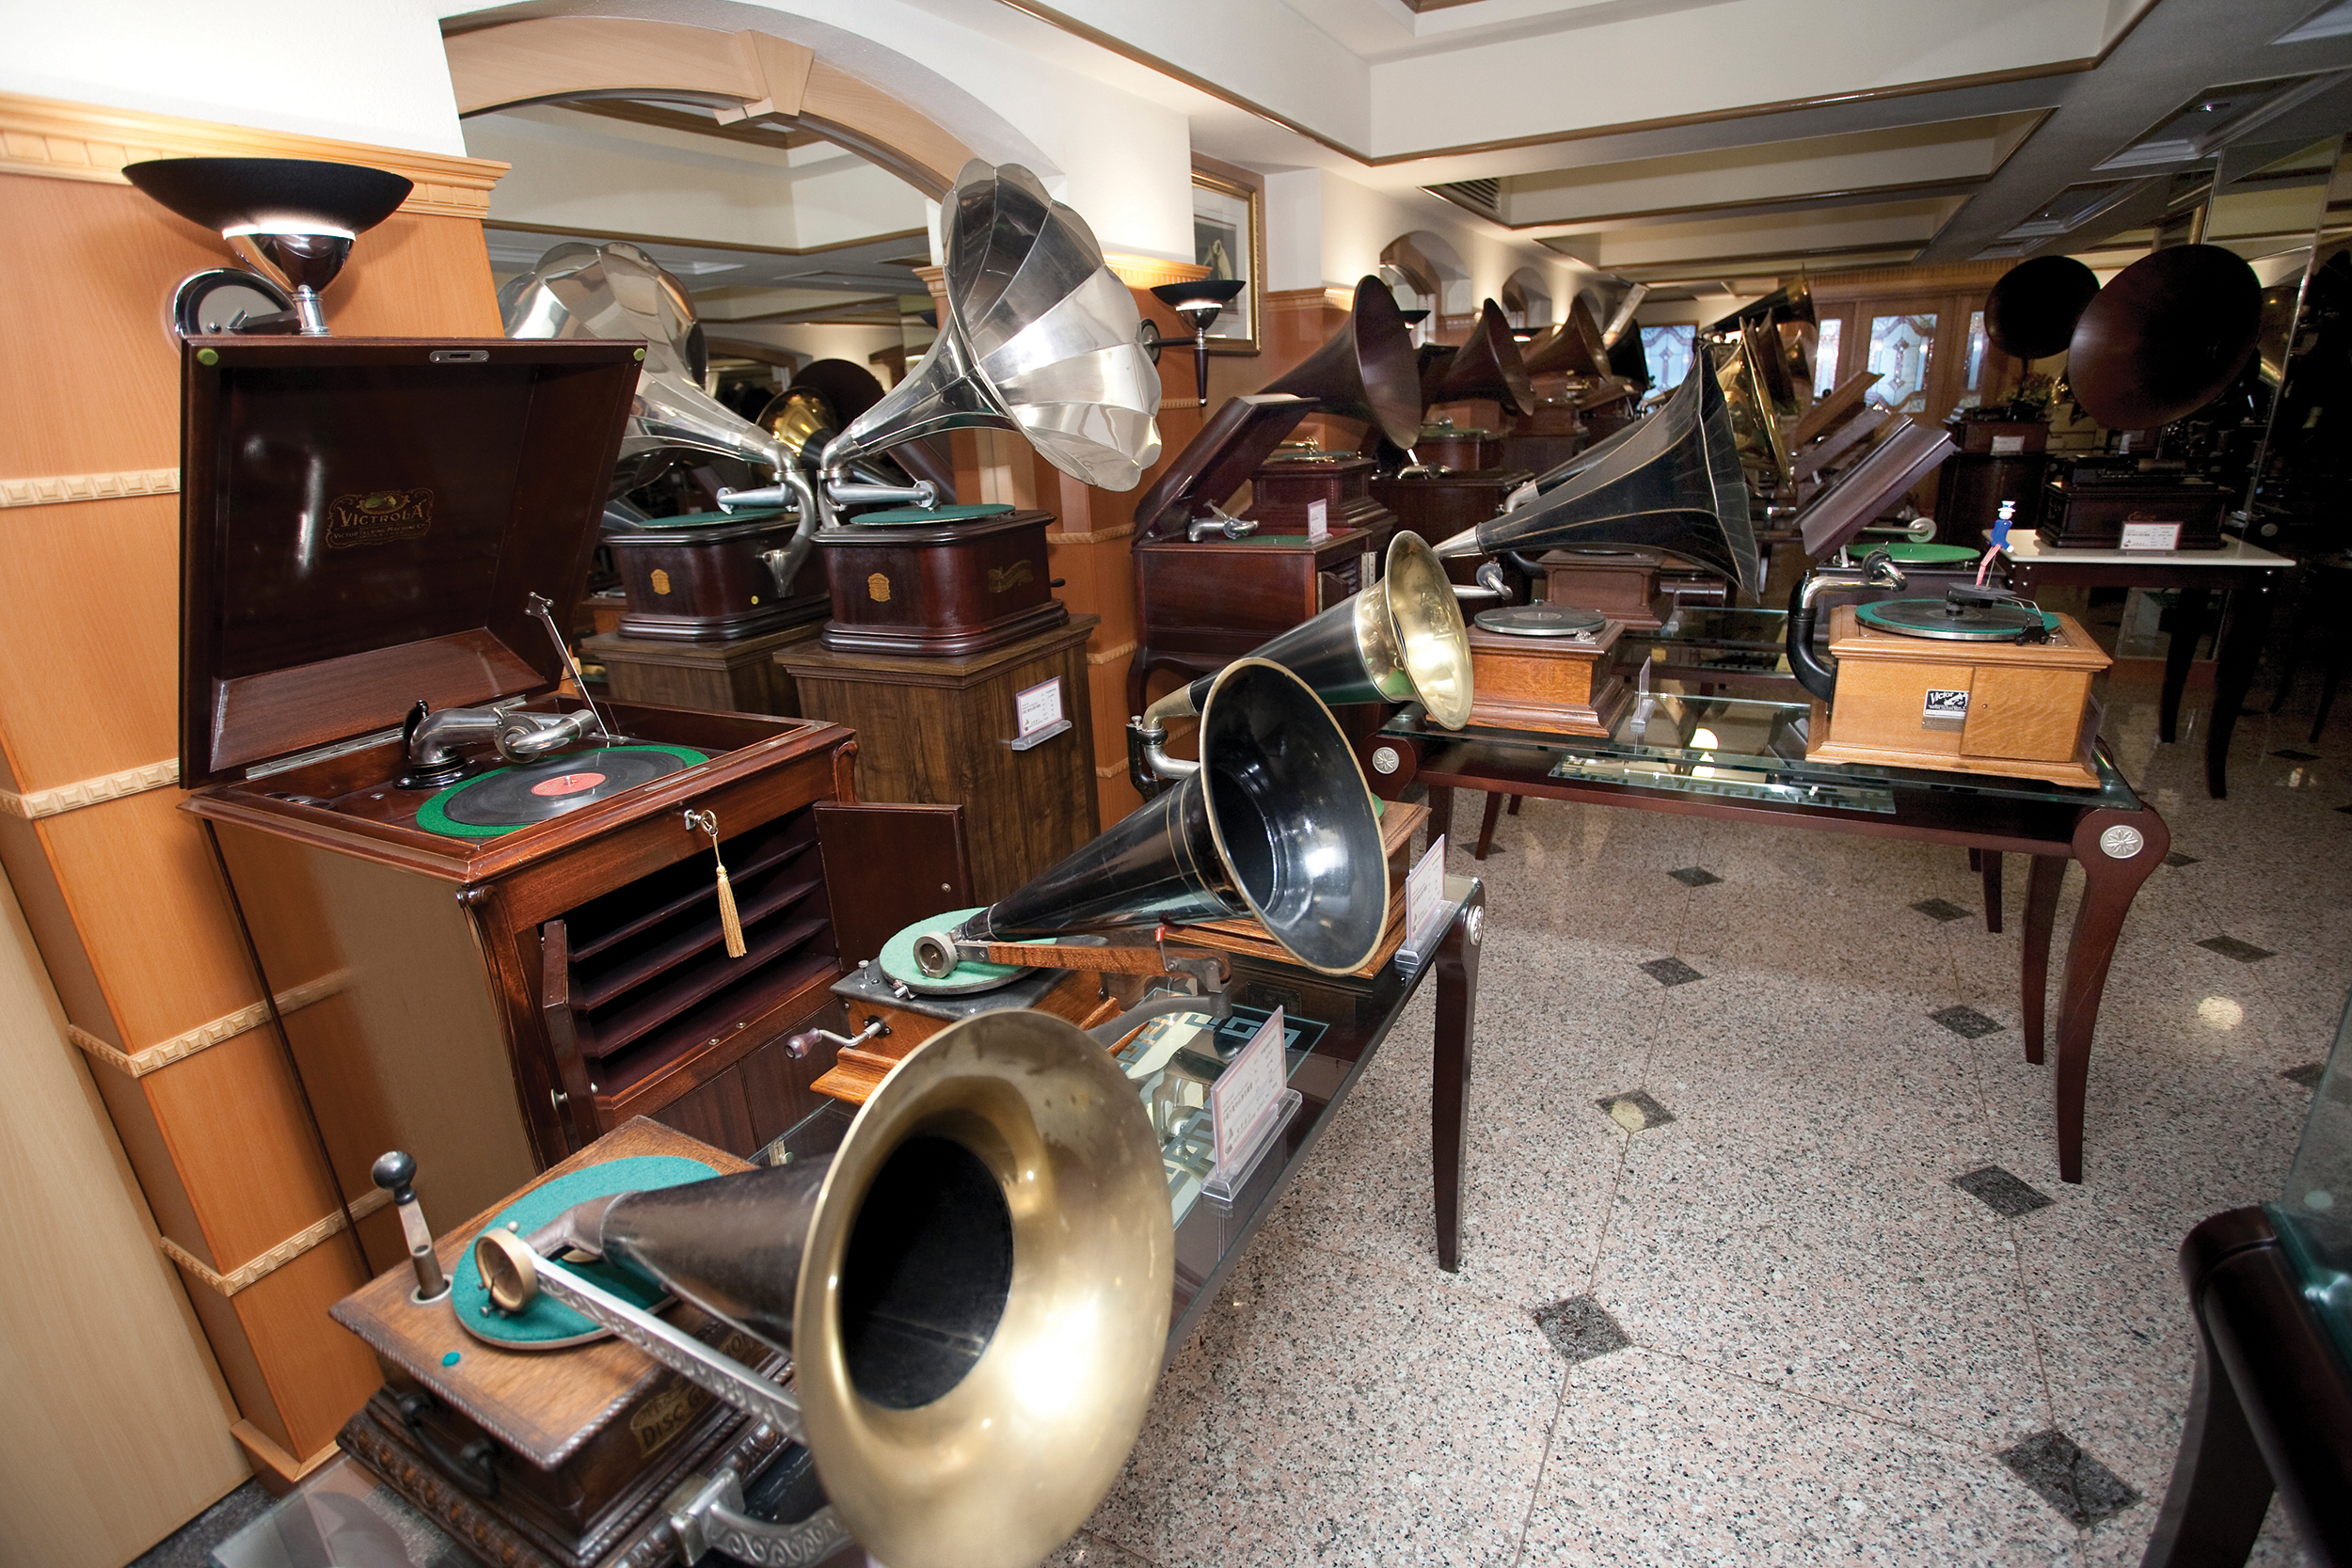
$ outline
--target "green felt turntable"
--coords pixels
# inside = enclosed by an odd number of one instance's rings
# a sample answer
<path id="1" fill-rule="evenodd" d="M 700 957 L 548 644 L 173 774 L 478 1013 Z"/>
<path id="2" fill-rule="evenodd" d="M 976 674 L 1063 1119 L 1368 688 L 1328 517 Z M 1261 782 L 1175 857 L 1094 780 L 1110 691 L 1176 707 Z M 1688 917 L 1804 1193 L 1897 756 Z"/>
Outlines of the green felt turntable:
<path id="1" fill-rule="evenodd" d="M 564 815 L 656 779 L 707 761 L 709 753 L 675 745 L 629 744 L 567 752 L 537 763 L 497 768 L 445 788 L 418 809 L 418 826 L 453 838 L 484 838 L 497 836 Z"/>

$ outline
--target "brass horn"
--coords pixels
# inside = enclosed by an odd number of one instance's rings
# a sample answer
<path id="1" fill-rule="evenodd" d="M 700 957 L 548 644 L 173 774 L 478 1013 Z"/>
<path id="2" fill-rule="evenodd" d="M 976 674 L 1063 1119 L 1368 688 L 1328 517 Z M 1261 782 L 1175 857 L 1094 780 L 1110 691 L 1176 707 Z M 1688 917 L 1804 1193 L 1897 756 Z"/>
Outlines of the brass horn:
<path id="1" fill-rule="evenodd" d="M 2180 419 L 2211 402 L 2238 377 L 2255 348 L 2260 329 L 2262 288 L 2253 268 L 2229 249 L 2208 244 L 2160 249 L 2128 266 L 2093 297 L 2075 325 L 2069 344 L 2068 378 L 2076 403 L 2102 424 L 2117 429 L 2150 429 Z"/>
<path id="2" fill-rule="evenodd" d="M 1478 321 L 1462 346 L 1422 350 L 1421 390 L 1422 406 L 1471 399 L 1495 399 L 1508 414 L 1531 414 L 1537 405 L 1530 376 L 1507 320 L 1498 304 L 1490 298 L 1485 301 Z"/>
<path id="3" fill-rule="evenodd" d="M 1702 354 L 1680 388 L 1659 409 L 1536 481 L 1534 497 L 1438 546 L 1440 559 L 1538 551 L 1564 545 L 1629 545 L 1662 550 L 1719 573 L 1751 596 L 1761 587 L 1761 561 L 1749 518 L 1749 499 L 1724 396 Z"/>
<path id="4" fill-rule="evenodd" d="M 842 1530 L 893 1568 L 1025 1568 L 1076 1531 L 1116 1478 L 1143 1422 L 1160 1371 L 1174 1276 L 1174 1243 L 1160 1148 L 1136 1088 L 1104 1050 L 1068 1022 L 1039 1012 L 1006 1010 L 974 1015 L 923 1042 L 876 1088 L 833 1156 L 580 1203 L 530 1237 L 485 1231 L 474 1256 L 494 1305 L 516 1312 L 542 1292 L 609 1328 L 711 1393 L 803 1441 L 829 1497 L 829 1513 L 803 1526 L 761 1528 L 707 1491 L 686 1509 L 703 1540 L 756 1561 L 815 1561 L 846 1544 Z M 582 1251 L 628 1267 L 794 1359 L 789 1388 L 772 1384 L 553 1259 Z"/>
<path id="5" fill-rule="evenodd" d="M 1379 824 L 1368 787 L 1345 734 L 1305 681 L 1279 665 L 1253 657 L 1236 660 L 1213 677 L 1200 714 L 1198 763 L 1170 762 L 1180 780 L 1071 856 L 949 931 L 924 934 L 914 941 L 915 964 L 929 976 L 952 974 L 961 946 L 1143 926 L 1253 916 L 1296 961 L 1325 974 L 1352 974 L 1375 957 L 1382 938 L 1388 906 L 1388 877 Z"/>
<path id="6" fill-rule="evenodd" d="M 1715 375 L 1726 406 L 1739 457 L 1743 465 L 1767 474 L 1777 486 L 1785 487 L 1790 481 L 1790 459 L 1786 436 L 1778 421 L 1776 403 L 1766 376 L 1777 352 L 1764 342 L 1759 328 L 1746 325 L 1723 349 L 1724 356 Z M 1694 357 L 1697 363 L 1706 363 L 1711 356 L 1704 352 Z"/>
<path id="7" fill-rule="evenodd" d="M 1092 232 L 1076 212 L 1052 199 L 1031 172 L 1018 165 L 991 166 L 976 160 L 965 166 L 941 211 L 946 303 L 937 335 L 922 358 L 882 400 L 853 419 L 823 453 L 823 475 L 835 482 L 853 462 L 918 437 L 962 428 L 991 427 L 1016 430 L 1062 472 L 1106 490 L 1131 490 L 1160 452 L 1155 416 L 1161 394 L 1158 373 L 1140 342 L 1141 317 L 1128 287 L 1106 267 Z M 843 496 L 828 483 L 831 499 L 872 499 Z"/>
<path id="8" fill-rule="evenodd" d="M 1459 599 L 1435 553 L 1420 536 L 1400 530 L 1391 538 L 1380 580 L 1252 650 L 1248 657 L 1279 665 L 1302 680 L 1325 705 L 1418 702 L 1444 728 L 1458 729 L 1468 722 L 1471 702 L 1471 659 Z M 1167 720 L 1198 714 L 1216 682 L 1214 675 L 1201 677 L 1161 697 L 1129 725 L 1131 779 L 1148 799 L 1190 765 L 1165 755 Z"/>

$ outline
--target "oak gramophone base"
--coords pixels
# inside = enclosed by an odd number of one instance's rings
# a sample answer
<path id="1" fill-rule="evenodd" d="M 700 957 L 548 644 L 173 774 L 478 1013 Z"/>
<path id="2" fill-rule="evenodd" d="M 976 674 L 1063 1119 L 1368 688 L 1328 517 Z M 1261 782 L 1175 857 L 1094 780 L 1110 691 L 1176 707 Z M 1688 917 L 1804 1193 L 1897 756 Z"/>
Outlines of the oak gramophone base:
<path id="1" fill-rule="evenodd" d="M 1469 631 L 1474 696 L 1470 721 L 1472 725 L 1600 737 L 1610 735 L 1633 705 L 1634 692 L 1619 654 L 1626 649 L 1625 626 L 1613 620 L 1589 641 L 1573 638 L 1541 638 L 1498 634 L 1473 626 Z"/>
<path id="2" fill-rule="evenodd" d="M 1675 607 L 1661 582 L 1661 560 L 1654 552 L 1629 547 L 1604 551 L 1556 549 L 1538 557 L 1537 563 L 1546 569 L 1546 600 L 1551 605 L 1588 610 L 1626 625 L 1630 630 L 1657 630 Z"/>

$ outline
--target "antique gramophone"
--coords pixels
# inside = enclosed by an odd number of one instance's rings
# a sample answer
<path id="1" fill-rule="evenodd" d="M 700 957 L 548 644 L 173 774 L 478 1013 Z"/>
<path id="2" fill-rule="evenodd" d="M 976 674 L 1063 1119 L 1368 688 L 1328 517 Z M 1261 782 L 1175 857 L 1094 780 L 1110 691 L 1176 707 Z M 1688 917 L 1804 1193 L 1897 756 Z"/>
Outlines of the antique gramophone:
<path id="1" fill-rule="evenodd" d="M 1414 449 L 1400 452 L 1379 430 L 1367 432 L 1361 451 L 1380 464 L 1380 473 L 1367 486 L 1373 498 L 1396 515 L 1400 527 L 1434 544 L 1502 511 L 1510 494 L 1534 476 L 1529 469 L 1496 465 L 1502 443 L 1495 432 L 1424 422 Z M 1529 412 L 1537 406 L 1516 341 L 1498 304 L 1487 299 L 1466 341 L 1459 347 L 1423 347 L 1420 352 L 1423 418 L 1438 404 L 1471 400 L 1493 400 L 1506 418 Z"/>
<path id="2" fill-rule="evenodd" d="M 1228 399 L 1137 501 L 1135 557 L 1143 627 L 1130 675 L 1130 712 L 1142 711 L 1145 681 L 1153 669 L 1171 668 L 1188 676 L 1214 670 L 1369 584 L 1395 518 L 1368 493 L 1375 464 L 1365 456 L 1309 450 L 1278 455 L 1283 439 L 1311 413 L 1329 413 L 1373 424 L 1400 448 L 1409 446 L 1421 425 L 1419 375 L 1407 330 L 1388 287 L 1368 277 L 1357 288 L 1348 320 L 1316 353 L 1255 394 Z M 1222 506 L 1246 483 L 1252 486 L 1252 503 L 1237 517 Z"/>
<path id="3" fill-rule="evenodd" d="M 175 158 L 125 165 L 121 173 L 135 188 L 177 214 L 223 234 L 264 270 L 213 269 L 194 274 L 179 286 L 167 310 L 171 328 L 181 338 L 214 333 L 290 333 L 328 335 L 321 294 L 344 267 L 357 236 L 383 222 L 406 199 L 414 184 L 400 175 L 359 166 L 307 160 L 251 158 Z M 275 308 L 257 315 L 256 303 Z"/>
<path id="4" fill-rule="evenodd" d="M 1724 578 L 1736 591 L 1752 594 L 1761 583 L 1761 563 L 1748 518 L 1748 499 L 1722 393 L 1702 359 L 1667 404 L 1525 487 L 1518 506 L 1438 546 L 1442 559 L 1508 558 L 1531 575 L 1544 575 L 1527 553 L 1575 546 L 1629 546 L 1676 556 Z M 1468 634 L 1474 676 L 1470 723 L 1584 735 L 1607 735 L 1633 700 L 1624 666 L 1632 650 L 1624 623 L 1578 607 L 1548 602 L 1479 610 Z M 1490 559 L 1477 571 L 1480 582 L 1508 596 L 1500 560 Z"/>
<path id="5" fill-rule="evenodd" d="M 630 1123 L 434 1243 L 407 1187 L 419 1166 L 400 1153 L 377 1163 L 413 1237 L 411 1261 L 339 1303 L 333 1315 L 375 1351 L 386 1384 L 344 1428 L 341 1445 L 485 1562 L 536 1568 L 653 1568 L 721 1553 L 737 1561 L 813 1565 L 855 1544 L 893 1568 L 1025 1568 L 1077 1529 L 1118 1475 L 1145 1417 L 1165 1352 L 1176 1256 L 1160 1147 L 1136 1087 L 1103 1048 L 1058 1018 L 1007 1009 L 970 1018 L 914 1049 L 867 1100 L 833 1152 L 755 1168 L 649 1120 Z M 744 1495 L 771 1465 L 787 1471 L 781 1524 L 753 1516 Z"/>
<path id="6" fill-rule="evenodd" d="M 1632 388 L 1615 374 L 1604 336 L 1584 299 L 1571 298 L 1565 315 L 1552 332 L 1523 350 L 1523 361 L 1537 401 L 1531 412 L 1506 420 L 1499 460 L 1503 466 L 1547 472 L 1571 458 L 1592 436 L 1608 435 L 1624 423 Z"/>

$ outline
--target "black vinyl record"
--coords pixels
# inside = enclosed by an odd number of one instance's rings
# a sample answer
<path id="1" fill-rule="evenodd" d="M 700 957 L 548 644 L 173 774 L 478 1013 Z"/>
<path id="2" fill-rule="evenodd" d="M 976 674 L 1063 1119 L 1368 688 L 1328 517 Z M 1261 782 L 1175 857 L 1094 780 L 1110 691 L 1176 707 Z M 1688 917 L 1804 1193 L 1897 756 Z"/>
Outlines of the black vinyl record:
<path id="1" fill-rule="evenodd" d="M 689 758 L 673 750 L 650 747 L 595 748 L 564 753 L 538 763 L 501 769 L 452 789 L 435 802 L 440 814 L 462 829 L 512 828 L 548 820 L 690 766 Z"/>

